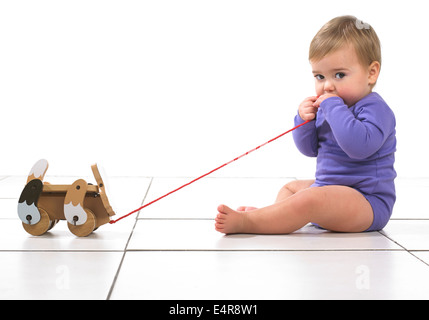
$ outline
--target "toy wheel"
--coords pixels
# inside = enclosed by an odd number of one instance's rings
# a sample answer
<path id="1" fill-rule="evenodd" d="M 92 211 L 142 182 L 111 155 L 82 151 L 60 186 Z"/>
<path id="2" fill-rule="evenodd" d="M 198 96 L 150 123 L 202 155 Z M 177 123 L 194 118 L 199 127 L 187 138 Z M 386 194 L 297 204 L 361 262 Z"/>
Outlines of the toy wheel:
<path id="1" fill-rule="evenodd" d="M 49 216 L 45 210 L 40 208 L 38 208 L 41 217 L 39 222 L 36 224 L 27 224 L 23 222 L 22 225 L 26 232 L 34 236 L 38 236 L 42 235 L 47 232 L 50 228 L 52 228 L 53 221 L 50 220 Z"/>
<path id="2" fill-rule="evenodd" d="M 48 231 L 52 229 L 59 221 L 60 220 L 55 219 L 57 220 L 52 220 L 49 229 L 48 227 Z"/>
<path id="3" fill-rule="evenodd" d="M 96 219 L 94 214 L 91 210 L 87 209 L 85 209 L 85 211 L 87 215 L 87 219 L 85 223 L 80 225 L 75 225 L 68 222 L 68 227 L 70 231 L 71 232 L 75 235 L 79 237 L 85 237 L 92 233 L 94 231 L 96 224 Z"/>

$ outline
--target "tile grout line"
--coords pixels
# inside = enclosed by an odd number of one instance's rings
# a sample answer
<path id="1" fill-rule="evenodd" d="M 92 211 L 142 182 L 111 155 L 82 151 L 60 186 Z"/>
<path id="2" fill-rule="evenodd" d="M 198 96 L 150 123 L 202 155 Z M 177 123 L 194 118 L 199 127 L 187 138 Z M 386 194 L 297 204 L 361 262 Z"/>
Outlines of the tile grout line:
<path id="1" fill-rule="evenodd" d="M 423 260 L 417 256 L 412 252 L 411 251 L 407 251 L 408 253 L 423 263 L 429 267 L 429 263 Z"/>
<path id="2" fill-rule="evenodd" d="M 409 250 L 402 245 L 396 241 L 389 237 L 385 234 L 379 231 L 378 231 L 381 235 L 385 236 L 385 237 L 399 246 L 406 252 L 412 256 L 426 265 L 429 266 L 429 263 L 423 260 L 418 257 L 412 252 L 414 250 Z"/>
<path id="3" fill-rule="evenodd" d="M 106 300 L 110 300 L 112 294 L 118 277 L 122 267 L 122 265 L 124 261 L 128 246 L 134 231 L 136 225 L 138 221 L 138 217 L 140 213 L 139 211 L 135 219 L 135 222 L 132 229 L 130 233 L 130 235 L 124 248 L 122 257 L 116 273 L 109 290 Z M 141 203 L 142 204 L 144 203 L 151 187 L 154 178 L 152 177 L 151 176 L 151 180 L 145 194 Z"/>
<path id="4" fill-rule="evenodd" d="M 405 251 L 408 252 L 408 251 L 404 246 L 400 244 L 396 241 L 391 238 L 384 233 L 380 231 L 376 231 L 380 234 L 400 247 Z"/>
<path id="5" fill-rule="evenodd" d="M 126 250 L 129 252 L 403 252 L 407 250 L 399 249 L 166 249 L 159 248 L 155 249 L 132 249 Z"/>

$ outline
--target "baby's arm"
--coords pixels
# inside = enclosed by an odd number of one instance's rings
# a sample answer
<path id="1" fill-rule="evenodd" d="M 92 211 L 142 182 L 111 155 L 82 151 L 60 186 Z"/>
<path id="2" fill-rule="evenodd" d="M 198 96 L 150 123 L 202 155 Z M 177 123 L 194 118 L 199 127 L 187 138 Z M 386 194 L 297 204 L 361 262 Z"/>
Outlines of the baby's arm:
<path id="1" fill-rule="evenodd" d="M 360 107 L 356 116 L 351 111 L 340 97 L 331 97 L 320 103 L 320 108 L 329 124 L 338 143 L 341 148 L 350 158 L 359 159 L 364 159 L 372 155 L 380 149 L 394 128 L 394 118 L 391 111 L 386 105 L 367 102 L 367 104 Z"/>

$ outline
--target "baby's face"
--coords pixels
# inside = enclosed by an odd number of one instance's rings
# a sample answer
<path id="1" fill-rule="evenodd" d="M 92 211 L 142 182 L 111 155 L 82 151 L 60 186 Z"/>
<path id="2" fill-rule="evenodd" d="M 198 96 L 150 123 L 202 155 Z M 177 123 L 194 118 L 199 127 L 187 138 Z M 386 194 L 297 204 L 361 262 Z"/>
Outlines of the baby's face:
<path id="1" fill-rule="evenodd" d="M 358 58 L 353 45 L 347 45 L 329 54 L 318 61 L 310 61 L 315 79 L 316 92 L 318 96 L 326 94 L 332 94 L 337 95 L 342 98 L 349 107 L 353 105 L 371 92 L 372 86 L 377 80 L 380 68 L 379 62 L 374 62 L 368 67 L 364 67 Z"/>

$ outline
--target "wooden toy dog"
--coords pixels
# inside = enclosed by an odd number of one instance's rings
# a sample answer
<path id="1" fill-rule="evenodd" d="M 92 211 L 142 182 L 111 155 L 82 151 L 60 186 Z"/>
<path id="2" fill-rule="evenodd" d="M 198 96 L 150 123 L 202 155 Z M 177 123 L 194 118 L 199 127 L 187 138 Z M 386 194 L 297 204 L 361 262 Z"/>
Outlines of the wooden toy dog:
<path id="1" fill-rule="evenodd" d="M 54 227 L 59 220 L 67 220 L 69 230 L 75 235 L 79 237 L 87 236 L 102 225 L 110 222 L 110 217 L 115 214 L 107 198 L 105 186 L 96 164 L 91 166 L 97 185 L 88 184 L 85 180 L 81 179 L 77 180 L 71 185 L 54 185 L 42 181 L 48 168 L 48 162 L 43 159 L 37 162 L 31 170 L 24 188 L 19 199 L 18 208 L 18 215 L 22 222 L 23 228 L 30 234 L 36 236 L 42 235 Z"/>

